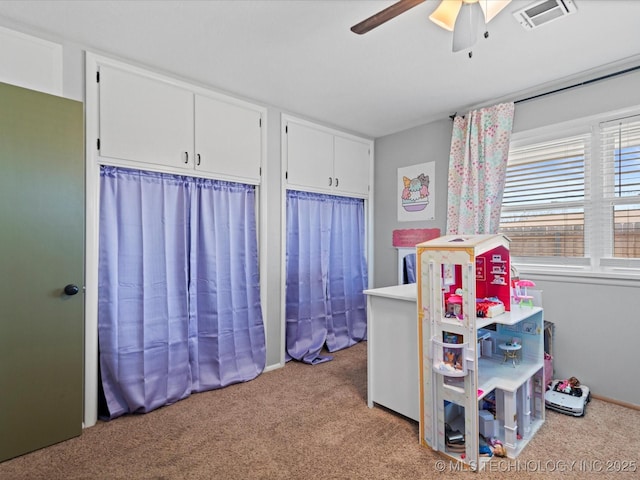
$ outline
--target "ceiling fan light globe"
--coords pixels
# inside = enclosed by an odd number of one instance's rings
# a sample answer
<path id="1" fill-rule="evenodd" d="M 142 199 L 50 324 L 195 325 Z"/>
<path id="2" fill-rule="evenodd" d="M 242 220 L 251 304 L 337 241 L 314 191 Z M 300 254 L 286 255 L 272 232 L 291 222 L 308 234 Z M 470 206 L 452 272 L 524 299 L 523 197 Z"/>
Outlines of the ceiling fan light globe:
<path id="1" fill-rule="evenodd" d="M 436 9 L 432 13 L 429 18 L 432 22 L 444 29 L 450 31 L 454 31 L 455 22 L 463 3 L 463 0 L 443 0 Z"/>
<path id="2" fill-rule="evenodd" d="M 463 50 L 471 48 L 476 42 L 480 32 L 484 30 L 485 25 L 483 12 L 478 3 L 464 3 L 457 17 L 454 27 L 452 49 L 454 53 Z"/>

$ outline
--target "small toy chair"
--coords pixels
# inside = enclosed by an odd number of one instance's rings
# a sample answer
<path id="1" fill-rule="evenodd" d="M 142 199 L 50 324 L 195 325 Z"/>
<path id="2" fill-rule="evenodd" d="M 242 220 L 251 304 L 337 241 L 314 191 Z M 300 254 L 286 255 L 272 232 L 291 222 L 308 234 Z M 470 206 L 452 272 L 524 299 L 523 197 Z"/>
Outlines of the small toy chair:
<path id="1" fill-rule="evenodd" d="M 515 289 L 515 300 L 518 301 L 520 306 L 526 305 L 533 308 L 533 296 L 527 294 L 527 287 L 534 287 L 536 286 L 534 282 L 530 280 L 520 280 L 514 283 Z"/>

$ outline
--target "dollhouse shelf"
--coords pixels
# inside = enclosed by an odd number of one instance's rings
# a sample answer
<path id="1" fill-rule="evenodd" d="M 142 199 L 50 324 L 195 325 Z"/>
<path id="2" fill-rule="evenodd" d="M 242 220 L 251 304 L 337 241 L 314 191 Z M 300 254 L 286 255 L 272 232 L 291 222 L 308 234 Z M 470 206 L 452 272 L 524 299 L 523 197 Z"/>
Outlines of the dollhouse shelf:
<path id="1" fill-rule="evenodd" d="M 518 304 L 511 304 L 510 310 L 491 318 L 484 318 L 476 317 L 476 328 L 478 329 L 483 328 L 489 325 L 493 324 L 510 325 L 508 326 L 516 325 L 534 314 L 542 311 L 542 307 L 535 307 L 521 306 Z"/>

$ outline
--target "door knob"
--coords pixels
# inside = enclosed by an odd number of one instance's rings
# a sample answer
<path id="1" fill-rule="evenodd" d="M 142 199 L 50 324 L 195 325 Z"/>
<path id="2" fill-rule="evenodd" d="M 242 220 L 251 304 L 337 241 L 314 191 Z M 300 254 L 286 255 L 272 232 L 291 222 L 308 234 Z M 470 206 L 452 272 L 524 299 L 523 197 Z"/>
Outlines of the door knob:
<path id="1" fill-rule="evenodd" d="M 64 287 L 64 293 L 69 296 L 71 296 L 76 295 L 79 291 L 79 289 L 77 285 L 71 284 L 69 284 Z"/>

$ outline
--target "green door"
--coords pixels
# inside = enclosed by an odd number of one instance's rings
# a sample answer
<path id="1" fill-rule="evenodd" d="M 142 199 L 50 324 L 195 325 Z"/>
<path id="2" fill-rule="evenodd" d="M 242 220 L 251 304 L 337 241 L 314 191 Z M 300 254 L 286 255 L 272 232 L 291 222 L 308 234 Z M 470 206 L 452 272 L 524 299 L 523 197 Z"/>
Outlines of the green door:
<path id="1" fill-rule="evenodd" d="M 83 103 L 0 83 L 0 462 L 81 434 L 83 410 L 84 212 Z"/>

